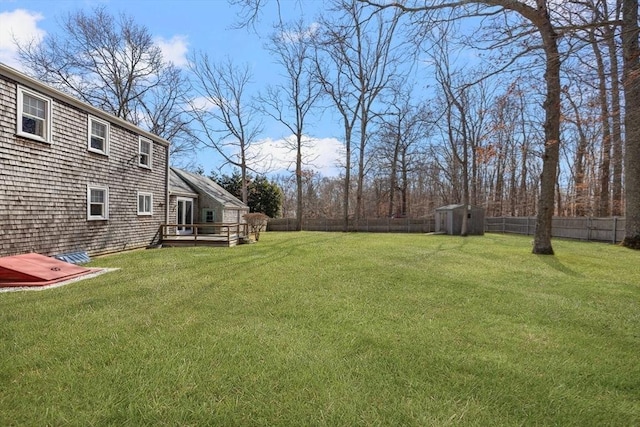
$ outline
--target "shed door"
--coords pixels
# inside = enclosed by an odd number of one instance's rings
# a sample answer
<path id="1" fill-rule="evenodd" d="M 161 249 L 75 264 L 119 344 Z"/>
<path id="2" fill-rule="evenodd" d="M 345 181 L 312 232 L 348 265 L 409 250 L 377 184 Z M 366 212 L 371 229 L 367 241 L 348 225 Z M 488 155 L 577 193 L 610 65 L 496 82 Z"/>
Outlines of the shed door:
<path id="1" fill-rule="evenodd" d="M 178 198 L 177 201 L 178 208 L 177 217 L 177 221 L 180 226 L 177 229 L 179 234 L 193 234 L 193 228 L 185 226 L 193 224 L 193 199 L 185 198 Z"/>

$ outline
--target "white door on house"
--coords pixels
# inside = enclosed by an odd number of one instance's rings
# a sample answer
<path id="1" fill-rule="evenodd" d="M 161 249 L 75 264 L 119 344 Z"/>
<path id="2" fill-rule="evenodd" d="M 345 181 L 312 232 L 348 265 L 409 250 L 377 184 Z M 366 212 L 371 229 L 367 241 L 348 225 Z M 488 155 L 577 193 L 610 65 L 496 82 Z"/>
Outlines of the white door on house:
<path id="1" fill-rule="evenodd" d="M 183 235 L 189 234 L 193 234 L 193 228 L 184 225 L 188 225 L 193 224 L 193 199 L 185 198 L 177 198 L 177 223 L 180 225 L 177 229 L 178 234 Z"/>

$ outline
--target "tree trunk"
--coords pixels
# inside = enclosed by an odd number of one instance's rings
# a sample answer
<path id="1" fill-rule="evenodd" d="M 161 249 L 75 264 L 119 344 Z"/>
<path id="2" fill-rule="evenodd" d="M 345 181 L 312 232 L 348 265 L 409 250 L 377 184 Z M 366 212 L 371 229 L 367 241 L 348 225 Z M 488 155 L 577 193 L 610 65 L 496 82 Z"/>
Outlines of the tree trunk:
<path id="1" fill-rule="evenodd" d="M 344 232 L 349 232 L 349 207 L 350 193 L 351 159 L 351 128 L 347 125 L 345 125 L 345 148 L 346 154 L 345 175 L 344 182 L 343 205 L 344 213 L 343 211 L 344 223 Z"/>
<path id="2" fill-rule="evenodd" d="M 361 105 L 360 126 L 360 140 L 358 156 L 358 170 L 356 194 L 356 203 L 355 216 L 356 220 L 361 219 L 364 210 L 363 201 L 364 178 L 365 172 L 365 153 L 367 138 L 367 128 L 368 120 L 366 107 L 362 101 Z"/>
<path id="3" fill-rule="evenodd" d="M 408 209 L 408 188 L 409 182 L 408 173 L 407 150 L 404 146 L 402 153 L 402 165 L 401 174 L 402 178 L 401 183 L 401 212 L 402 216 L 406 216 L 409 214 Z"/>
<path id="4" fill-rule="evenodd" d="M 545 142 L 542 173 L 540 179 L 540 193 L 533 250 L 533 254 L 554 255 L 551 241 L 553 211 L 554 213 L 554 195 L 559 159 L 560 129 L 560 118 L 561 114 L 560 101 L 561 90 L 560 71 L 561 62 L 557 42 L 558 35 L 553 27 L 549 17 L 545 1 L 537 0 L 538 7 L 539 21 L 536 25 L 542 37 L 546 57 L 545 78 L 547 92 L 544 104 L 545 116 L 544 130 Z"/>
<path id="5" fill-rule="evenodd" d="M 600 48 L 594 34 L 594 30 L 590 30 L 589 37 L 596 61 L 598 76 L 599 99 L 601 115 L 602 131 L 602 150 L 600 168 L 600 180 L 599 195 L 597 215 L 601 217 L 606 217 L 610 215 L 610 193 L 609 189 L 610 177 L 611 155 L 611 136 L 609 120 L 609 114 L 605 68 Z"/>
<path id="6" fill-rule="evenodd" d="M 392 155 L 390 174 L 389 193 L 388 218 L 394 214 L 395 206 L 395 194 L 397 186 L 397 169 L 398 165 L 399 151 L 401 135 L 399 134 L 400 130 L 400 126 L 398 126 L 398 132 L 394 136 L 395 140 L 394 142 L 393 157 Z"/>
<path id="7" fill-rule="evenodd" d="M 248 191 L 247 172 L 247 168 L 246 163 L 244 160 L 244 155 L 242 155 L 243 160 L 241 164 L 241 172 L 242 186 L 241 185 L 242 202 L 246 205 L 248 202 Z"/>
<path id="8" fill-rule="evenodd" d="M 611 84 L 611 104 L 612 126 L 612 156 L 613 170 L 612 193 L 612 209 L 611 214 L 614 216 L 619 216 L 623 214 L 622 209 L 622 201 L 623 197 L 622 192 L 622 178 L 623 164 L 622 145 L 621 110 L 618 57 L 615 40 L 615 33 L 613 27 L 607 26 L 605 31 L 606 41 L 608 45 L 610 62 Z"/>
<path id="9" fill-rule="evenodd" d="M 585 167 L 584 160 L 587 150 L 588 144 L 587 135 L 586 135 L 580 110 L 572 98 L 568 95 L 568 100 L 574 112 L 576 129 L 578 133 L 578 139 L 573 164 L 574 171 L 573 175 L 574 185 L 574 212 L 575 216 L 585 216 L 587 211 L 587 185 L 585 182 Z"/>
<path id="10" fill-rule="evenodd" d="M 460 107 L 461 112 L 463 139 L 463 193 L 462 202 L 464 206 L 464 210 L 461 227 L 461 236 L 468 236 L 468 223 L 470 195 L 469 188 L 469 165 L 468 145 L 466 123 L 466 116 Z"/>
<path id="11" fill-rule="evenodd" d="M 504 199 L 504 174 L 503 161 L 498 157 L 496 161 L 496 175 L 494 191 L 493 198 L 493 216 L 501 216 L 504 214 L 503 209 L 502 202 Z"/>
<path id="12" fill-rule="evenodd" d="M 302 145 L 302 134 L 295 135 L 297 139 L 296 156 L 296 187 L 297 193 L 296 214 L 296 218 L 295 231 L 302 231 L 303 207 L 303 192 L 302 169 L 302 155 L 301 151 Z"/>
<path id="13" fill-rule="evenodd" d="M 625 218 L 625 236 L 622 244 L 627 247 L 640 250 L 640 57 L 640 51 L 638 41 L 639 28 L 638 23 L 638 0 L 623 0 L 622 44 L 623 48 L 624 74 L 623 82 L 625 94 L 625 175 L 624 181 L 626 195 Z"/>

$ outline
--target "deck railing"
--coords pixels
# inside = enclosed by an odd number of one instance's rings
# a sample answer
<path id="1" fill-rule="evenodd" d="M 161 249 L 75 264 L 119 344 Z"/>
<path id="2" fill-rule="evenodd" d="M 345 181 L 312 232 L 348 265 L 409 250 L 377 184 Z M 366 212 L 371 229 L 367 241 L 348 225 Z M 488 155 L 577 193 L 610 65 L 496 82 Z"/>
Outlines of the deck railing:
<path id="1" fill-rule="evenodd" d="M 203 238 L 218 237 L 226 238 L 227 241 L 231 241 L 232 238 L 240 238 L 248 236 L 248 225 L 245 223 L 202 223 L 200 224 L 162 224 L 160 227 L 160 235 L 162 240 L 173 239 L 178 237 L 183 240 L 190 240 L 197 241 L 199 236 Z"/>

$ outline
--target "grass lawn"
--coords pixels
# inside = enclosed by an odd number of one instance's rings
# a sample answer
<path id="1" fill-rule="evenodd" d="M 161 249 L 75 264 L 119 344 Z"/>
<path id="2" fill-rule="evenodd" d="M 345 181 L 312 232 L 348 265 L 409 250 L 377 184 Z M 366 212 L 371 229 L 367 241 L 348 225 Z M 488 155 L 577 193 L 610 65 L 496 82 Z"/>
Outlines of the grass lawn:
<path id="1" fill-rule="evenodd" d="M 554 240 L 555 257 L 531 255 L 531 238 L 490 234 L 467 238 L 410 234 L 276 233 L 263 233 L 258 244 L 226 248 L 177 248 L 129 252 L 95 259 L 91 266 L 120 267 L 119 271 L 43 292 L 0 293 L 0 425 L 108 426 L 161 425 L 269 426 L 488 425 L 640 426 L 640 253 L 608 245 Z"/>

